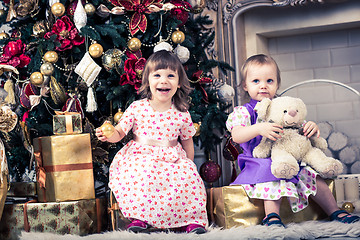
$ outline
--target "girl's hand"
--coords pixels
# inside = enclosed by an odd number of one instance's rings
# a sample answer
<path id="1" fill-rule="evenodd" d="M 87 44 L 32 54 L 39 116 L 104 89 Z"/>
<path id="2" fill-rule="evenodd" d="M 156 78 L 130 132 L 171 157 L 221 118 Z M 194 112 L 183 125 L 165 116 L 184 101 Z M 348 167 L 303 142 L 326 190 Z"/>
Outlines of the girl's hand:
<path id="1" fill-rule="evenodd" d="M 280 125 L 274 123 L 264 122 L 263 123 L 259 123 L 257 124 L 259 128 L 259 133 L 260 135 L 269 139 L 275 141 L 279 138 L 281 138 L 280 132 L 281 134 L 283 131 L 283 127 Z"/>
<path id="2" fill-rule="evenodd" d="M 317 138 L 321 137 L 320 136 L 320 132 L 319 128 L 315 122 L 309 121 L 307 122 L 306 122 L 303 129 L 304 135 L 305 136 L 309 138 L 316 133 L 317 133 Z"/>
<path id="3" fill-rule="evenodd" d="M 100 128 L 96 128 L 96 130 L 95 134 L 100 141 L 104 142 L 108 140 L 109 139 L 105 136 L 103 134 L 102 130 Z"/>

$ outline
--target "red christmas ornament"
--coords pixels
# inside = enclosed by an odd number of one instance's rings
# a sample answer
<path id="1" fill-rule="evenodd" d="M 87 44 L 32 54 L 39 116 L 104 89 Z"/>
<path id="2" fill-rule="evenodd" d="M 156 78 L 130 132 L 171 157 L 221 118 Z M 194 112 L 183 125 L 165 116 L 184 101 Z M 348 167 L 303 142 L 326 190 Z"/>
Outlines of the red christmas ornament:
<path id="1" fill-rule="evenodd" d="M 220 178 L 221 174 L 221 169 L 220 165 L 215 162 L 211 160 L 209 160 L 201 165 L 200 170 L 200 175 L 204 181 L 211 183 L 216 181 Z"/>
<path id="2" fill-rule="evenodd" d="M 40 92 L 39 88 L 38 88 L 32 84 L 31 83 L 27 83 L 25 87 L 22 90 L 20 96 L 20 104 L 25 108 L 30 109 L 31 107 L 30 96 L 33 95 L 39 95 L 40 93 Z"/>
<path id="3" fill-rule="evenodd" d="M 173 0 L 169 2 L 177 6 L 170 11 L 172 17 L 177 19 L 181 21 L 181 23 L 176 27 L 180 27 L 184 25 L 187 21 L 189 17 L 189 13 L 192 8 L 190 4 L 188 2 L 180 0 Z"/>
<path id="4" fill-rule="evenodd" d="M 83 110 L 81 106 L 80 100 L 79 100 L 77 95 L 73 94 L 70 94 L 70 96 L 67 100 L 65 104 L 62 109 L 62 111 L 75 112 L 80 113 L 82 118 L 84 118 L 84 115 Z"/>

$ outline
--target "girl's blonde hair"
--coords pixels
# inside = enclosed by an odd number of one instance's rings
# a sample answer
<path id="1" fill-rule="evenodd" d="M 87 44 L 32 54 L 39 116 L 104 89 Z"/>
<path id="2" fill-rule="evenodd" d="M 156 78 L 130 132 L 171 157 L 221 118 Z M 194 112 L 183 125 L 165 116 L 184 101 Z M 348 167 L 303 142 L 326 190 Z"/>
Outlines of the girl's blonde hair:
<path id="1" fill-rule="evenodd" d="M 248 70 L 251 65 L 261 65 L 272 64 L 276 67 L 277 77 L 277 84 L 279 89 L 281 82 L 280 71 L 278 66 L 276 62 L 272 57 L 262 54 L 258 54 L 252 56 L 248 58 L 242 66 L 240 72 L 240 82 L 239 86 L 241 94 L 241 103 L 245 103 L 250 101 L 250 97 L 248 93 L 243 88 L 245 85 L 246 78 Z"/>
<path id="2" fill-rule="evenodd" d="M 142 77 L 142 84 L 139 90 L 139 93 L 142 98 L 152 99 L 152 95 L 149 84 L 149 74 L 154 71 L 161 69 L 170 69 L 177 72 L 179 79 L 179 84 L 180 88 L 178 88 L 172 99 L 175 106 L 178 110 L 184 112 L 188 110 L 189 105 L 188 100 L 188 96 L 191 90 L 189 81 L 186 74 L 182 64 L 176 55 L 168 51 L 164 50 L 159 50 L 161 51 L 154 52 L 148 59 L 145 66 Z"/>

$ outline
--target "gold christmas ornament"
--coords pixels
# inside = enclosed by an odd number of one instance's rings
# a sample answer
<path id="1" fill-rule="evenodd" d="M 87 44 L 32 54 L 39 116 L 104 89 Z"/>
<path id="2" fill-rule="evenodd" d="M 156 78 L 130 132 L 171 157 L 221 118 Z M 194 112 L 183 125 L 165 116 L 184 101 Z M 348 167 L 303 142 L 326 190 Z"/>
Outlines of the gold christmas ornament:
<path id="1" fill-rule="evenodd" d="M 346 202 L 342 205 L 342 209 L 348 212 L 349 213 L 353 213 L 355 208 L 353 204 L 350 202 Z"/>
<path id="2" fill-rule="evenodd" d="M 108 121 L 105 121 L 103 125 L 100 128 L 103 133 L 104 136 L 108 138 L 109 138 L 114 134 L 115 130 L 114 126 Z"/>
<path id="3" fill-rule="evenodd" d="M 173 32 L 171 36 L 172 41 L 176 44 L 181 44 L 185 39 L 185 35 L 182 31 L 178 30 L 177 30 Z"/>
<path id="4" fill-rule="evenodd" d="M 0 9 L 0 17 L 1 19 L 4 15 L 5 16 L 6 13 L 4 9 Z"/>
<path id="5" fill-rule="evenodd" d="M 42 73 L 40 72 L 33 72 L 30 76 L 30 81 L 33 85 L 37 86 L 41 86 L 39 85 L 43 84 L 44 81 L 44 77 Z"/>
<path id="6" fill-rule="evenodd" d="M 49 29 L 48 25 L 45 21 L 41 20 L 43 21 L 39 21 L 34 24 L 33 29 L 33 35 L 37 37 L 43 37 L 48 30 Z"/>
<path id="7" fill-rule="evenodd" d="M 0 40 L 4 40 L 9 38 L 9 35 L 7 33 L 3 32 L 1 32 L 0 35 Z"/>
<path id="8" fill-rule="evenodd" d="M 116 123 L 117 124 L 120 120 L 123 114 L 122 110 L 120 109 L 118 109 L 118 111 L 114 116 L 114 123 Z"/>
<path id="9" fill-rule="evenodd" d="M 102 56 L 103 52 L 103 48 L 102 45 L 101 45 L 97 43 L 93 43 L 95 44 L 91 44 L 89 48 L 89 53 L 93 58 L 97 58 L 101 56 Z"/>
<path id="10" fill-rule="evenodd" d="M 115 49 L 110 49 L 105 52 L 102 57 L 102 63 L 104 67 L 107 71 L 109 71 L 115 68 L 117 72 L 120 72 L 120 68 L 121 68 L 123 52 L 118 49 L 117 49 L 113 48 Z"/>
<path id="11" fill-rule="evenodd" d="M 94 5 L 90 3 L 86 3 L 84 7 L 85 11 L 88 16 L 90 16 L 94 15 L 94 14 L 96 10 L 95 6 Z"/>
<path id="12" fill-rule="evenodd" d="M 193 123 L 194 127 L 196 131 L 195 135 L 194 136 L 196 137 L 200 135 L 201 131 L 200 127 L 201 129 L 201 122 L 198 123 Z"/>
<path id="13" fill-rule="evenodd" d="M 62 16 L 65 12 L 65 7 L 62 3 L 58 2 L 56 3 L 55 3 L 51 6 L 51 10 L 52 14 L 56 16 L 57 17 L 58 17 Z"/>
<path id="14" fill-rule="evenodd" d="M 56 63 L 58 60 L 58 54 L 54 51 L 47 51 L 44 56 L 45 57 L 43 57 L 46 62 L 52 63 Z"/>
<path id="15" fill-rule="evenodd" d="M 16 113 L 12 111 L 10 107 L 4 104 L 1 104 L 0 107 L 0 131 L 7 133 L 13 130 L 17 124 L 18 118 Z"/>
<path id="16" fill-rule="evenodd" d="M 135 38 L 131 38 L 128 42 L 128 44 L 127 44 L 129 49 L 134 52 L 138 51 L 141 47 L 142 44 L 140 40 L 139 39 L 134 37 Z"/>
<path id="17" fill-rule="evenodd" d="M 187 2 L 189 2 L 192 7 L 192 8 L 191 12 L 197 14 L 202 12 L 206 6 L 206 0 L 190 0 Z"/>
<path id="18" fill-rule="evenodd" d="M 48 76 L 52 75 L 54 71 L 54 67 L 51 63 L 47 62 L 46 62 L 42 64 L 40 68 L 40 72 L 44 75 Z"/>

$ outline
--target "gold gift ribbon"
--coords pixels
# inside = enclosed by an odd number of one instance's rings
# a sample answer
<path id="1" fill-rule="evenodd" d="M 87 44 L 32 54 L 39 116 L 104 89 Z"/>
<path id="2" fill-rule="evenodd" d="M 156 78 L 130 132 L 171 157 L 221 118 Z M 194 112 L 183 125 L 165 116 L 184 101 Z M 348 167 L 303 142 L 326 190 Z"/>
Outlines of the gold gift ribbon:
<path id="1" fill-rule="evenodd" d="M 27 204 L 30 203 L 35 203 L 38 201 L 36 200 L 31 200 L 27 202 L 24 205 L 24 215 L 23 213 L 24 217 L 24 229 L 26 232 L 30 232 L 30 225 L 28 220 L 27 209 Z"/>
<path id="2" fill-rule="evenodd" d="M 46 172 L 43 166 L 41 152 L 35 152 L 34 154 L 36 161 L 36 171 L 37 181 L 40 185 L 41 188 L 45 189 L 46 177 Z"/>
<path id="3" fill-rule="evenodd" d="M 73 133 L 72 116 L 72 115 L 79 114 L 78 112 L 57 111 L 55 111 L 55 114 L 58 115 L 64 115 L 65 117 L 66 133 L 70 134 Z"/>
<path id="4" fill-rule="evenodd" d="M 70 171 L 81 170 L 92 169 L 93 167 L 92 163 L 79 163 L 77 164 L 67 164 L 59 165 L 47 166 L 43 167 L 46 173 L 47 172 L 55 172 Z"/>

